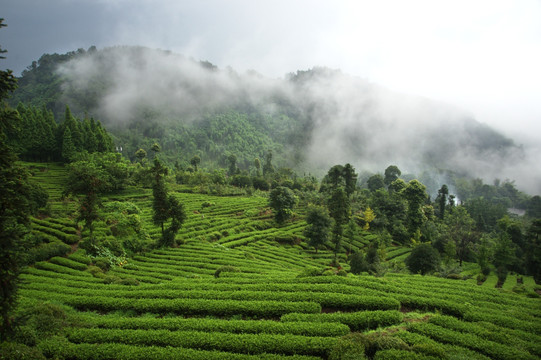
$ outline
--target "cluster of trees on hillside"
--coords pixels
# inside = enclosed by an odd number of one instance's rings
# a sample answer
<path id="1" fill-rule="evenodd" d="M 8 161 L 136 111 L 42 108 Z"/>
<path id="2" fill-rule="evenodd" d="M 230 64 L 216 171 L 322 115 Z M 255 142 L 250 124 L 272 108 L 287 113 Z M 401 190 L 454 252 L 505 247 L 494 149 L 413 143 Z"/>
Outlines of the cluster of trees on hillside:
<path id="1" fill-rule="evenodd" d="M 18 275 L 23 264 L 23 254 L 30 246 L 27 236 L 30 225 L 29 215 L 36 213 L 37 209 L 44 206 L 48 197 L 46 192 L 41 188 L 28 180 L 29 174 L 17 163 L 18 159 L 15 151 L 9 144 L 9 136 L 16 128 L 20 120 L 17 112 L 6 103 L 7 96 L 17 88 L 17 81 L 10 70 L 0 71 L 0 279 L 1 283 L 0 300 L 0 341 L 6 339 L 14 329 L 14 320 L 11 313 L 15 305 Z M 0 17 L 0 28 L 6 26 Z M 7 52 L 0 48 L 0 54 Z"/>
<path id="2" fill-rule="evenodd" d="M 463 262 L 478 262 L 485 277 L 492 270 L 496 272 L 502 284 L 509 271 L 533 275 L 537 281 L 541 281 L 541 260 L 539 206 L 538 196 L 529 197 L 515 189 L 511 182 L 480 186 L 484 193 L 472 192 L 457 204 L 456 195 L 450 194 L 448 185 L 442 185 L 435 199 L 431 200 L 424 185 L 415 178 L 407 182 L 400 178 L 402 172 L 393 164 L 385 170 L 384 175 L 376 174 L 369 177 L 364 188 L 355 187 L 357 175 L 350 164 L 333 166 L 322 181 L 319 191 L 321 196 L 312 199 L 315 203 L 306 216 L 307 227 L 305 235 L 316 249 L 329 241 L 336 254 L 349 242 L 360 236 L 358 230 L 362 228 L 378 235 L 377 240 L 371 242 L 366 252 L 350 255 L 352 271 L 378 271 L 378 267 L 384 256 L 384 248 L 392 243 L 415 248 L 408 260 L 407 264 L 411 271 L 424 273 L 438 271 L 445 273 L 459 272 Z M 527 208 L 526 216 L 519 217 L 508 213 L 507 207 L 521 201 Z M 462 180 L 462 186 L 479 184 L 480 180 L 473 180 L 469 183 Z M 491 198 L 483 194 L 501 194 Z"/>
<path id="3" fill-rule="evenodd" d="M 111 137 L 98 120 L 86 117 L 82 120 L 78 119 L 72 115 L 70 108 L 66 106 L 63 122 L 58 122 L 51 111 L 44 108 L 38 108 L 20 103 L 17 107 L 17 111 L 20 121 L 17 128 L 8 132 L 8 141 L 23 160 L 30 161 L 58 161 L 69 162 L 75 159 L 76 155 L 81 152 L 94 153 L 98 152 L 102 153 L 113 151 L 113 141 Z"/>

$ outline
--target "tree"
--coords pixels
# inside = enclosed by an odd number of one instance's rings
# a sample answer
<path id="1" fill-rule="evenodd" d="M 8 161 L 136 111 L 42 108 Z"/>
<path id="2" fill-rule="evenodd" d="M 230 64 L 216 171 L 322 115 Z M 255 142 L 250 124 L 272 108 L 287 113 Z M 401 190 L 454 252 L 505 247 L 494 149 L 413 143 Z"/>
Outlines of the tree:
<path id="1" fill-rule="evenodd" d="M 140 160 L 138 161 L 142 164 L 144 159 L 146 158 L 147 154 L 147 152 L 143 149 L 141 148 L 136 151 L 135 156 Z"/>
<path id="2" fill-rule="evenodd" d="M 495 266 L 498 279 L 499 286 L 503 285 L 506 279 L 509 268 L 513 263 L 516 259 L 514 253 L 515 255 L 515 246 L 512 242 L 508 234 L 502 233 L 497 239 L 495 245 L 493 256 L 493 265 Z"/>
<path id="3" fill-rule="evenodd" d="M 355 190 L 357 182 L 358 175 L 355 172 L 355 170 L 353 166 L 348 163 L 344 166 L 343 171 L 344 172 L 342 172 L 345 183 L 345 190 L 348 196 L 351 196 Z"/>
<path id="4" fill-rule="evenodd" d="M 265 177 L 269 177 L 270 175 L 274 173 L 274 167 L 272 164 L 272 159 L 273 155 L 271 150 L 269 150 L 266 155 L 265 158 L 265 163 L 263 166 L 263 174 Z"/>
<path id="5" fill-rule="evenodd" d="M 427 220 L 422 208 L 427 199 L 426 187 L 417 180 L 414 179 L 409 182 L 403 192 L 404 197 L 408 203 L 407 220 L 408 230 L 411 237 L 415 236 L 414 234 L 419 231 L 422 225 Z"/>
<path id="6" fill-rule="evenodd" d="M 398 167 L 394 165 L 389 165 L 386 169 L 384 173 L 384 183 L 387 187 L 388 186 L 393 182 L 397 180 L 401 174 L 401 172 Z"/>
<path id="7" fill-rule="evenodd" d="M 304 235 L 309 239 L 308 244 L 316 249 L 316 253 L 318 252 L 318 248 L 329 240 L 329 235 L 332 224 L 332 220 L 328 213 L 327 209 L 323 207 L 319 206 L 314 206 L 309 209 L 307 214 L 306 221 L 308 225 L 304 231 Z"/>
<path id="8" fill-rule="evenodd" d="M 161 240 L 160 245 L 165 246 L 170 246 L 174 245 L 175 241 L 175 237 L 182 225 L 186 218 L 186 214 L 183 205 L 173 196 L 171 194 L 168 198 L 168 207 L 167 212 L 168 218 L 171 218 L 171 223 L 163 235 Z"/>
<path id="9" fill-rule="evenodd" d="M 328 182 L 331 186 L 333 189 L 344 185 L 344 176 L 343 178 L 344 171 L 344 167 L 341 165 L 333 165 L 329 170 L 326 177 Z"/>
<path id="10" fill-rule="evenodd" d="M 338 187 L 332 191 L 331 196 L 328 201 L 328 207 L 330 216 L 334 219 L 334 225 L 332 231 L 333 235 L 332 240 L 335 245 L 334 253 L 336 258 L 340 248 L 341 239 L 343 232 L 343 225 L 349 221 L 350 213 L 350 202 L 348 197 L 343 187 Z"/>
<path id="11" fill-rule="evenodd" d="M 232 154 L 228 156 L 227 159 L 229 163 L 228 175 L 230 176 L 234 176 L 238 172 L 237 163 L 237 159 L 236 155 Z"/>
<path id="12" fill-rule="evenodd" d="M 363 226 L 363 230 L 367 230 L 366 231 L 370 229 L 370 224 L 376 217 L 376 216 L 373 210 L 369 207 L 367 207 L 367 208 L 364 212 L 364 216 L 363 218 L 365 222 L 365 225 Z"/>
<path id="13" fill-rule="evenodd" d="M 530 217 L 536 219 L 541 219 L 541 198 L 539 195 L 535 195 L 528 201 L 527 206 L 526 214 Z"/>
<path id="14" fill-rule="evenodd" d="M 197 173 L 198 170 L 198 167 L 201 162 L 201 158 L 197 155 L 195 155 L 191 158 L 190 163 L 194 168 L 194 169 Z"/>
<path id="15" fill-rule="evenodd" d="M 153 221 L 155 225 L 160 225 L 162 234 L 159 243 L 162 246 L 172 246 L 175 242 L 175 237 L 182 225 L 186 217 L 185 211 L 183 206 L 172 194 L 168 196 L 164 177 L 168 174 L 168 170 L 161 162 L 159 158 L 155 157 L 153 167 L 149 170 L 153 176 L 153 182 L 152 186 L 153 192 Z M 165 223 L 171 218 L 170 226 L 165 230 Z"/>
<path id="16" fill-rule="evenodd" d="M 159 144 L 158 143 L 154 143 L 151 148 L 152 151 L 156 154 L 161 152 L 161 148 Z"/>
<path id="17" fill-rule="evenodd" d="M 526 248 L 530 250 L 526 254 L 525 264 L 527 272 L 534 277 L 534 279 L 537 284 L 541 284 L 541 218 L 533 221 L 529 227 L 526 232 Z"/>
<path id="18" fill-rule="evenodd" d="M 261 176 L 261 163 L 259 158 L 255 158 L 254 161 L 254 166 L 256 169 L 256 176 L 259 177 Z"/>
<path id="19" fill-rule="evenodd" d="M 69 162 L 73 160 L 75 156 L 76 152 L 76 148 L 73 142 L 71 134 L 71 130 L 67 127 L 66 126 L 62 139 L 62 157 L 64 161 Z"/>
<path id="20" fill-rule="evenodd" d="M 69 167 L 67 185 L 63 195 L 70 195 L 83 196 L 80 200 L 79 213 L 77 221 L 84 221 L 85 228 L 89 230 L 91 242 L 93 239 L 93 224 L 98 218 L 99 195 L 113 189 L 112 180 L 116 175 L 107 172 L 104 167 L 101 157 L 89 156 L 86 158 L 70 164 Z"/>
<path id="21" fill-rule="evenodd" d="M 438 206 L 439 211 L 438 215 L 441 220 L 443 220 L 444 219 L 445 209 L 447 201 L 447 196 L 449 195 L 449 191 L 447 185 L 444 184 L 438 191 L 438 195 L 436 199 L 436 202 Z"/>
<path id="22" fill-rule="evenodd" d="M 368 265 L 366 261 L 364 253 L 361 251 L 354 253 L 353 255 L 350 262 L 350 271 L 354 274 L 359 274 L 365 271 L 368 271 Z"/>
<path id="23" fill-rule="evenodd" d="M 167 189 L 166 191 L 164 176 L 168 174 L 168 170 L 156 156 L 154 159 L 154 164 L 150 171 L 153 177 L 152 189 L 153 193 L 153 221 L 155 225 L 159 225 L 161 227 L 162 239 L 165 233 L 164 224 L 169 217 L 168 212 L 169 205 L 167 197 Z"/>
<path id="24" fill-rule="evenodd" d="M 0 340 L 4 340 L 12 333 L 14 325 L 11 312 L 16 305 L 18 276 L 22 265 L 23 255 L 26 249 L 25 236 L 29 231 L 30 221 L 29 216 L 30 212 L 27 195 L 29 191 L 26 171 L 16 164 L 17 158 L 14 152 L 7 144 L 7 133 L 14 130 L 19 119 L 16 111 L 8 106 L 5 101 L 10 93 L 16 89 L 17 81 L 10 70 L 0 71 L 0 283 L 0 313 L 2 317 L 0 327 Z M 0 28 L 6 26 L 0 17 Z M 0 54 L 6 52 L 0 48 Z"/>
<path id="25" fill-rule="evenodd" d="M 277 223 L 281 224 L 291 216 L 292 210 L 296 204 L 296 199 L 293 193 L 288 187 L 279 186 L 271 191 L 269 198 L 269 206 L 274 210 L 275 214 L 274 216 Z"/>
<path id="26" fill-rule="evenodd" d="M 457 206 L 454 211 L 448 214 L 444 221 L 445 225 L 447 226 L 446 233 L 447 238 L 455 244 L 456 254 L 459 261 L 459 265 L 462 266 L 462 262 L 466 260 L 470 257 L 471 249 L 472 245 L 477 241 L 478 237 L 477 233 L 474 232 L 475 226 L 475 221 L 470 216 L 466 209 L 462 206 Z"/>
<path id="27" fill-rule="evenodd" d="M 430 272 L 435 271 L 438 267 L 440 263 L 440 257 L 438 251 L 433 247 L 429 244 L 425 243 L 419 245 L 413 249 L 409 256 L 405 260 L 406 265 L 412 273 L 419 273 L 423 275 Z"/>
<path id="28" fill-rule="evenodd" d="M 379 174 L 375 174 L 370 177 L 367 182 L 368 189 L 372 192 L 374 192 L 377 190 L 385 187 L 384 178 Z"/>

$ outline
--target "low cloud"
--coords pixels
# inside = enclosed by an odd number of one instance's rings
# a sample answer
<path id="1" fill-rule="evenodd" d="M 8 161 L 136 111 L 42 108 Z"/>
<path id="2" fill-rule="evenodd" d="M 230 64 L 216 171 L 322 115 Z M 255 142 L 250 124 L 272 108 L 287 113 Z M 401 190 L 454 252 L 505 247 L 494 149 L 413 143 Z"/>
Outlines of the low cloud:
<path id="1" fill-rule="evenodd" d="M 427 169 L 445 169 L 482 178 L 489 182 L 495 178 L 516 180 L 517 185 L 531 193 L 541 193 L 541 171 L 534 161 L 538 149 L 518 146 L 510 139 L 473 119 L 471 115 L 453 106 L 422 98 L 397 93 L 360 78 L 349 76 L 337 70 L 321 68 L 293 73 L 283 79 L 270 79 L 253 72 L 239 74 L 230 68 L 219 69 L 206 62 L 201 62 L 168 52 L 134 47 L 115 47 L 78 57 L 62 66 L 59 71 L 67 80 L 65 89 L 68 96 L 98 91 L 95 104 L 88 104 L 104 122 L 113 126 L 123 126 L 140 119 L 142 111 L 155 111 L 157 121 L 196 122 L 209 112 L 231 109 L 246 111 L 253 109 L 270 114 L 293 109 L 294 117 L 309 124 L 307 128 L 303 168 L 314 171 L 324 171 L 334 164 L 350 162 L 358 169 L 381 172 L 390 164 L 395 164 L 405 172 L 419 173 Z"/>

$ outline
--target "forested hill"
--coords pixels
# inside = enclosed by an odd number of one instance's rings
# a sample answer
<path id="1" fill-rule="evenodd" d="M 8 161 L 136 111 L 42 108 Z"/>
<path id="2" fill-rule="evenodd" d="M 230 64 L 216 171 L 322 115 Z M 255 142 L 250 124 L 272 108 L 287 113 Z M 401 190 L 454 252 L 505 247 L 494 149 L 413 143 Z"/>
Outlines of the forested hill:
<path id="1" fill-rule="evenodd" d="M 170 161 L 186 161 L 199 154 L 203 166 L 224 166 L 229 155 L 235 155 L 241 168 L 248 169 L 256 158 L 261 158 L 271 150 L 276 164 L 311 171 L 326 169 L 336 163 L 349 162 L 359 168 L 368 170 L 381 169 L 384 164 L 394 163 L 411 171 L 420 171 L 428 167 L 449 170 L 468 174 L 501 177 L 501 164 L 515 162 L 521 155 L 521 149 L 509 139 L 450 106 L 391 92 L 367 81 L 325 68 L 316 68 L 287 75 L 284 79 L 270 79 L 253 72 L 241 74 L 230 68 L 220 69 L 208 62 L 190 59 L 168 52 L 139 47 L 115 47 L 99 50 L 92 48 L 61 55 L 44 55 L 25 70 L 19 80 L 19 87 L 10 100 L 14 107 L 20 102 L 38 107 L 46 106 L 61 120 L 67 104 L 80 119 L 86 114 L 98 118 L 114 136 L 116 145 L 121 146 L 125 155 L 133 159 L 138 148 L 149 149 L 154 142 L 160 142 L 166 159 Z"/>

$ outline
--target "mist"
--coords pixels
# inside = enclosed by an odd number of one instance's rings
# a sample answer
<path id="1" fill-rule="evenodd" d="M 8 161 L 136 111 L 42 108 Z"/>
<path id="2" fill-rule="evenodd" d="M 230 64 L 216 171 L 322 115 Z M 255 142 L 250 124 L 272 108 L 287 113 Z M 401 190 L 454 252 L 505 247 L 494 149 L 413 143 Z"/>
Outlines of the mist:
<path id="1" fill-rule="evenodd" d="M 531 194 L 541 194 L 541 170 L 535 162 L 539 149 L 527 144 L 521 145 L 490 127 L 475 120 L 472 114 L 455 106 L 426 98 L 399 93 L 364 79 L 326 68 L 318 68 L 286 74 L 283 78 L 268 78 L 253 71 L 240 73 L 231 68 L 221 69 L 206 61 L 197 61 L 170 52 L 137 47 L 114 47 L 77 57 L 61 66 L 57 71 L 66 81 L 64 87 L 65 103 L 73 103 L 73 93 L 83 94 L 99 89 L 95 103 L 85 105 L 109 127 L 122 127 L 141 120 L 142 112 L 155 112 L 154 121 L 197 124 L 206 114 L 235 109 L 264 112 L 274 116 L 286 108 L 293 109 L 291 116 L 308 124 L 301 168 L 320 174 L 335 164 L 351 163 L 358 170 L 381 172 L 390 164 L 396 165 L 404 172 L 419 174 L 426 170 L 450 170 L 457 173 L 481 178 L 490 184 L 495 178 L 514 180 L 519 188 Z"/>

